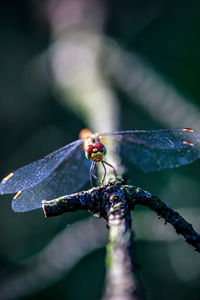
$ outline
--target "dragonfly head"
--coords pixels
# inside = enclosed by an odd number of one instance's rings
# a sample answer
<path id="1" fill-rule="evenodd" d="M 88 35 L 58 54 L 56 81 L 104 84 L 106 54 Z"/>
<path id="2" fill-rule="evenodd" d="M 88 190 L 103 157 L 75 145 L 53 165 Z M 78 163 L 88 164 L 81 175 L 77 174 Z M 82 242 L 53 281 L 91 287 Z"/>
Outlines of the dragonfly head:
<path id="1" fill-rule="evenodd" d="M 86 147 L 85 152 L 86 158 L 89 160 L 91 160 L 95 162 L 100 162 L 102 161 L 104 156 L 106 155 L 106 147 L 101 143 L 99 142 L 95 144 L 90 144 Z"/>

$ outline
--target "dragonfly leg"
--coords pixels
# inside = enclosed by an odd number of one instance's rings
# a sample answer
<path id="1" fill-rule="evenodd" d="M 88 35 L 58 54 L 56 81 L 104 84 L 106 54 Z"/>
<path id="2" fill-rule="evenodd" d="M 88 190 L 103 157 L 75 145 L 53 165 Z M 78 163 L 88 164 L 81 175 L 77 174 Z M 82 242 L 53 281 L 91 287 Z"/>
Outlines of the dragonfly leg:
<path id="1" fill-rule="evenodd" d="M 90 174 L 90 181 L 92 188 L 93 186 L 93 177 L 97 182 L 98 184 L 102 184 L 101 183 L 98 178 L 95 174 L 96 167 L 96 163 L 92 161 L 91 167 L 90 168 L 90 172 L 89 170 Z"/>
<path id="2" fill-rule="evenodd" d="M 102 164 L 104 169 L 104 174 L 103 178 L 102 183 L 104 183 L 107 171 L 105 165 L 103 161 L 102 160 Z"/>
<path id="3" fill-rule="evenodd" d="M 117 173 L 115 168 L 113 167 L 115 166 L 113 166 L 107 162 L 105 161 L 103 161 L 101 162 L 107 165 L 112 168 L 115 176 L 117 179 Z"/>

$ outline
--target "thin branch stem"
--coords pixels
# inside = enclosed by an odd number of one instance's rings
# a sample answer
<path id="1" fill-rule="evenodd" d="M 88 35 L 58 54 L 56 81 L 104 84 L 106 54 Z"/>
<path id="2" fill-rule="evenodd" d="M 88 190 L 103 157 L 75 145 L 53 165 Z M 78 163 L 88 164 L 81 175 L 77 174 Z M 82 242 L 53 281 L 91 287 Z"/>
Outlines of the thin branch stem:
<path id="1" fill-rule="evenodd" d="M 127 192 L 127 200 L 129 204 L 129 207 L 132 208 L 136 205 L 139 204 L 148 207 L 152 210 L 156 212 L 160 217 L 164 218 L 166 223 L 170 223 L 175 229 L 177 233 L 183 235 L 187 243 L 191 244 L 195 249 L 196 251 L 200 252 L 200 236 L 194 229 L 191 224 L 186 221 L 180 214 L 171 208 L 154 195 L 139 188 L 138 188 L 131 186 L 124 186 Z"/>
<path id="2" fill-rule="evenodd" d="M 133 233 L 131 225 L 131 220 L 130 211 L 125 198 L 121 195 L 117 194 L 112 194 L 110 198 L 109 205 L 106 205 L 106 210 L 108 219 L 109 237 L 109 242 L 107 246 L 106 263 L 107 268 L 105 293 L 104 300 L 115 300 L 119 299 L 128 300 L 136 300 L 143 299 L 142 294 L 142 290 L 139 284 L 134 265 L 133 259 L 134 255 L 133 242 Z"/>
<path id="3" fill-rule="evenodd" d="M 165 219 L 165 221 L 173 225 L 177 233 L 183 235 L 187 243 L 191 244 L 195 249 L 196 251 L 200 252 L 200 235 L 193 229 L 192 225 L 185 220 L 182 216 L 172 209 L 158 198 L 150 193 L 139 188 L 131 185 L 125 185 L 120 181 L 111 181 L 109 183 L 99 187 L 91 189 L 87 191 L 81 192 L 74 194 L 65 196 L 55 199 L 51 201 L 43 201 L 43 204 L 42 204 L 45 216 L 47 217 L 59 215 L 65 212 L 80 210 L 90 210 L 93 214 L 97 214 L 107 220 L 108 220 L 108 216 L 107 205 L 110 206 L 110 197 L 114 194 L 119 196 L 117 197 L 125 197 L 126 202 L 129 208 L 130 209 L 134 209 L 135 205 L 141 205 L 146 206 L 157 213 L 161 217 Z"/>
<path id="4" fill-rule="evenodd" d="M 113 181 L 104 185 L 87 191 L 65 196 L 49 201 L 43 201 L 43 209 L 46 217 L 59 215 L 65 212 L 80 210 L 87 210 L 104 218 L 107 222 L 109 233 L 109 242 L 107 246 L 107 251 L 106 260 L 107 264 L 106 285 L 104 300 L 138 300 L 143 298 L 142 290 L 136 275 L 136 271 L 134 267 L 133 259 L 134 255 L 133 240 L 133 232 L 131 226 L 131 221 L 130 210 L 134 209 L 135 205 L 143 205 L 148 207 L 157 213 L 160 217 L 164 218 L 166 223 L 168 222 L 173 225 L 177 233 L 183 235 L 186 241 L 194 247 L 196 251 L 200 252 L 200 235 L 193 229 L 192 225 L 185 221 L 183 217 L 176 212 L 155 196 L 137 187 L 129 185 L 125 185 L 120 181 Z"/>

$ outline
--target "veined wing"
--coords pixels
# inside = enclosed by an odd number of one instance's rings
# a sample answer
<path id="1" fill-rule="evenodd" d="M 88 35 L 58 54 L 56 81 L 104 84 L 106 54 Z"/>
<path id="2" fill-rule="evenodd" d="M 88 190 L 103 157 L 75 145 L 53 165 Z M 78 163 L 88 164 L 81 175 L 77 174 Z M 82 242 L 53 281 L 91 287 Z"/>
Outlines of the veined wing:
<path id="1" fill-rule="evenodd" d="M 43 158 L 38 160 L 23 167 L 11 173 L 1 181 L 0 186 L 0 194 L 6 194 L 18 192 L 20 190 L 25 190 L 38 184 L 50 175 L 63 161 L 67 160 L 76 149 L 81 146 L 83 142 L 82 140 L 78 140 L 71 143 L 49 154 Z"/>
<path id="2" fill-rule="evenodd" d="M 133 163 L 144 172 L 147 172 L 159 170 L 166 168 L 178 167 L 192 162 L 200 157 L 200 133 L 192 129 L 162 129 L 160 130 L 146 130 L 124 131 L 112 132 L 103 134 L 99 134 L 105 143 L 106 144 L 112 143 L 112 141 L 120 143 L 121 154 L 129 161 Z"/>
<path id="3" fill-rule="evenodd" d="M 15 196 L 12 201 L 12 209 L 17 212 L 22 212 L 32 210 L 41 207 L 42 200 L 51 200 L 64 195 L 73 193 L 77 191 L 86 184 L 89 179 L 89 171 L 90 163 L 85 157 L 84 152 L 82 149 L 82 145 L 79 144 L 76 148 L 72 150 L 61 164 L 47 177 L 43 181 L 36 185 L 30 188 L 23 191 Z"/>

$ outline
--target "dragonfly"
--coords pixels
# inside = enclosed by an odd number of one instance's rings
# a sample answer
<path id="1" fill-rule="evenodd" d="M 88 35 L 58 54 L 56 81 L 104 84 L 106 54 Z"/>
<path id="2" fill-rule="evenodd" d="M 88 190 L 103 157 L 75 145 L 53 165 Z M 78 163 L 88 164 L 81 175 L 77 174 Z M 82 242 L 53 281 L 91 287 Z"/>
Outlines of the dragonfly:
<path id="1" fill-rule="evenodd" d="M 7 194 L 16 193 L 12 201 L 12 209 L 17 212 L 23 212 L 32 210 L 42 206 L 42 200 L 51 200 L 64 195 L 76 192 L 90 180 L 92 183 L 92 178 L 99 179 L 96 175 L 96 164 L 102 164 L 105 172 L 103 180 L 105 179 L 106 173 L 106 167 L 111 167 L 116 177 L 117 175 L 116 168 L 106 161 L 106 154 L 114 143 L 120 151 L 120 155 L 126 159 L 130 165 L 132 164 L 145 173 L 158 170 L 177 167 L 191 163 L 200 157 L 200 133 L 194 129 L 182 128 L 177 129 L 138 130 L 116 131 L 92 134 L 89 130 L 83 130 L 79 139 L 51 153 L 46 156 L 15 171 L 6 176 L 0 183 L 0 194 Z"/>

